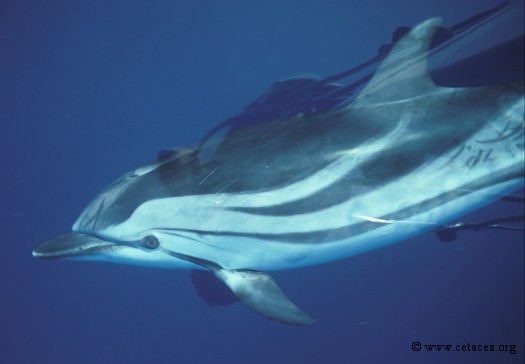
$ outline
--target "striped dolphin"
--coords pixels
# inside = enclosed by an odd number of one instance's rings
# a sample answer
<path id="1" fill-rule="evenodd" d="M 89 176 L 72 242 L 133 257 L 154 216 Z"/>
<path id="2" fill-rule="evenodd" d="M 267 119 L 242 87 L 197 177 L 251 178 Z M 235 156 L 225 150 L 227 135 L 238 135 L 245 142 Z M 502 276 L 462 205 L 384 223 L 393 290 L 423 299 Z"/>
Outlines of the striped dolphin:
<path id="1" fill-rule="evenodd" d="M 197 149 L 177 149 L 150 164 L 131 171 L 105 189 L 82 213 L 69 233 L 39 245 L 33 252 L 34 257 L 97 260 L 157 267 L 209 270 L 252 310 L 271 319 L 294 325 L 308 325 L 316 322 L 287 298 L 266 271 L 290 269 L 329 262 L 398 242 L 442 226 L 523 186 L 524 164 L 524 104 L 523 83 L 471 88 L 448 88 L 434 85 L 427 71 L 429 43 L 441 20 L 434 18 L 419 24 L 397 42 L 367 85 L 349 105 L 335 110 L 307 113 L 233 129 L 219 141 L 212 138 Z M 214 152 L 204 157 L 206 147 Z"/>

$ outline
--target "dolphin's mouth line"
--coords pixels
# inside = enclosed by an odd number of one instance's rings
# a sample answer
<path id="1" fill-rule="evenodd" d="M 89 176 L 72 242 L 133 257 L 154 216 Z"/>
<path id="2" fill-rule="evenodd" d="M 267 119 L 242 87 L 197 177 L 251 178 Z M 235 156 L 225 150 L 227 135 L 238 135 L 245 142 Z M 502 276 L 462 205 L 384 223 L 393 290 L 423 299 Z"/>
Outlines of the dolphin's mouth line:
<path id="1" fill-rule="evenodd" d="M 129 247 L 146 251 L 153 251 L 160 245 L 154 236 L 146 236 L 141 239 L 133 241 L 126 241 L 118 240 L 90 232 L 71 232 L 45 242 L 35 248 L 32 253 L 34 257 L 50 259 L 66 258 L 70 258 L 100 254 L 104 254 L 120 247 Z"/>

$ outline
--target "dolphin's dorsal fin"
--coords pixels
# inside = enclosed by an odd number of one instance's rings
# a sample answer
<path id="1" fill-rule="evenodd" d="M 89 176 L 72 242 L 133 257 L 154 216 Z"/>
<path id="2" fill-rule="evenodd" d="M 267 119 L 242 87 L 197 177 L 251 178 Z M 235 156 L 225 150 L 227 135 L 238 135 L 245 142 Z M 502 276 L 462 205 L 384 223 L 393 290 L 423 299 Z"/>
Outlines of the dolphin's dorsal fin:
<path id="1" fill-rule="evenodd" d="M 433 35 L 442 22 L 442 18 L 433 18 L 419 24 L 396 43 L 388 55 L 379 67 L 373 77 L 354 102 L 351 107 L 404 100 L 435 91 L 437 88 L 430 78 L 427 68 L 429 48 Z"/>
<path id="2" fill-rule="evenodd" d="M 224 282 L 241 301 L 253 311 L 263 316 L 283 323 L 295 325 L 310 325 L 317 322 L 306 314 L 289 300 L 280 289 L 272 278 L 268 274 L 261 272 L 249 270 L 229 270 L 216 267 L 213 271 L 217 278 Z"/>

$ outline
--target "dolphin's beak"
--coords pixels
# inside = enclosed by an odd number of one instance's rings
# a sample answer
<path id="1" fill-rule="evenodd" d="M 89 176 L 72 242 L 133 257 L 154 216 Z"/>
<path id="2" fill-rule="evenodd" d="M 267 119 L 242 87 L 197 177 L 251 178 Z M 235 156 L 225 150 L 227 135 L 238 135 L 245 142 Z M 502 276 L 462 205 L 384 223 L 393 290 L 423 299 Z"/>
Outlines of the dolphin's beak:
<path id="1" fill-rule="evenodd" d="M 43 258 L 71 258 L 83 256 L 94 255 L 101 252 L 106 249 L 114 246 L 114 244 L 95 236 L 79 233 L 68 233 L 47 241 L 41 244 L 34 249 L 32 253 L 34 257 Z"/>

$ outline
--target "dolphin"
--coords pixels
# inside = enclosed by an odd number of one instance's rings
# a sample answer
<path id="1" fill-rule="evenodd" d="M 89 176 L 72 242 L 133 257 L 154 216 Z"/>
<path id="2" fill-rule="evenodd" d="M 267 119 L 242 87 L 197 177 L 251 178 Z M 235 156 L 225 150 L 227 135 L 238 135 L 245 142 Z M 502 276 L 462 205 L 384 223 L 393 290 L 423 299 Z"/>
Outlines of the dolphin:
<path id="1" fill-rule="evenodd" d="M 268 318 L 292 325 L 310 325 L 316 321 L 288 299 L 267 272 L 297 268 L 330 262 L 398 242 L 435 229 L 519 189 L 524 184 L 524 82 L 478 87 L 457 88 L 437 86 L 430 77 L 427 69 L 429 46 L 433 35 L 440 25 L 441 18 L 432 18 L 414 27 L 393 46 L 369 82 L 347 106 L 326 111 L 314 111 L 233 128 L 217 138 L 208 138 L 195 149 L 179 148 L 159 154 L 156 161 L 131 171 L 110 185 L 89 204 L 74 224 L 71 232 L 43 243 L 34 249 L 33 257 L 105 261 L 154 267 L 208 270 L 227 286 L 248 308 Z"/>

